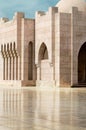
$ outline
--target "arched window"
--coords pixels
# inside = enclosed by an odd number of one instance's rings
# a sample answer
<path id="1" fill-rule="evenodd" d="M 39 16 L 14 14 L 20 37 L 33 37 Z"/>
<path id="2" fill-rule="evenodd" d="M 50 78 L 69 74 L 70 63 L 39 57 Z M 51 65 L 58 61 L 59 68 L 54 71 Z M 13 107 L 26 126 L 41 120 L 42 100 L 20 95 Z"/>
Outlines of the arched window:
<path id="1" fill-rule="evenodd" d="M 28 51 L 28 57 L 29 55 L 28 62 L 29 60 L 28 64 L 29 62 L 28 67 L 28 80 L 33 80 L 33 43 L 31 42 L 29 42 Z"/>

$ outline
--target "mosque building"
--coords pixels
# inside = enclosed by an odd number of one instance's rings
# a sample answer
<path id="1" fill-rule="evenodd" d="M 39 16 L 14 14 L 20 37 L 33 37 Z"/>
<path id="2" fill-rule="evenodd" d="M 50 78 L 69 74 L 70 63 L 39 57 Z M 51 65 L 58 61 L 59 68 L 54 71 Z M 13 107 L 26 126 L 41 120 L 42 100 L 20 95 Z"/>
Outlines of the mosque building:
<path id="1" fill-rule="evenodd" d="M 35 19 L 33 19 L 25 18 L 24 13 L 19 12 L 15 13 L 15 14 L 12 20 L 10 20 L 7 18 L 1 18 L 0 21 L 0 84 L 2 85 L 21 86 L 41 86 L 64 87 L 68 87 L 75 86 L 79 84 L 85 84 L 86 82 L 86 2 L 83 0 L 61 0 L 54 6 L 56 7 L 49 7 L 48 11 L 46 12 L 40 11 L 36 12 L 35 17 Z"/>

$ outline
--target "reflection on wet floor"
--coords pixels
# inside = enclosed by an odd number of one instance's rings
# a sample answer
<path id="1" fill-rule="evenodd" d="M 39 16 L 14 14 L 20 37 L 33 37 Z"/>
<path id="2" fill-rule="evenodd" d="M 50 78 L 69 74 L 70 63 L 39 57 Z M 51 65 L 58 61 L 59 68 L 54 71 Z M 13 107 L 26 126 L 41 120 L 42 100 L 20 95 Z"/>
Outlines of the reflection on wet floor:
<path id="1" fill-rule="evenodd" d="M 85 88 L 79 89 L 60 89 L 44 90 L 34 88 L 20 89 L 15 89 L 9 88 L 11 89 L 7 89 L 3 88 L 5 89 L 0 89 L 0 130 L 86 130 L 86 90 Z"/>

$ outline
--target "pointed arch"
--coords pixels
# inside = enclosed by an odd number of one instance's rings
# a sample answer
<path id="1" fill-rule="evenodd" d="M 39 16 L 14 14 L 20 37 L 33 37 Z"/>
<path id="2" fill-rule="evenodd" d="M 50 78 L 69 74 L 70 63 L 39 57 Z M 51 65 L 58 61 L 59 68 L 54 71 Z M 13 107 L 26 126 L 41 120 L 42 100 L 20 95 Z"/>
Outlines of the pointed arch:
<path id="1" fill-rule="evenodd" d="M 86 83 L 86 41 L 81 47 L 78 54 L 78 82 L 81 83 Z"/>
<path id="2" fill-rule="evenodd" d="M 31 40 L 28 45 L 28 58 L 29 56 L 28 61 L 29 59 L 28 66 L 28 80 L 33 80 L 33 42 Z"/>
<path id="3" fill-rule="evenodd" d="M 48 52 L 47 47 L 45 43 L 42 43 L 40 47 L 38 57 L 39 61 L 43 60 L 48 59 Z"/>

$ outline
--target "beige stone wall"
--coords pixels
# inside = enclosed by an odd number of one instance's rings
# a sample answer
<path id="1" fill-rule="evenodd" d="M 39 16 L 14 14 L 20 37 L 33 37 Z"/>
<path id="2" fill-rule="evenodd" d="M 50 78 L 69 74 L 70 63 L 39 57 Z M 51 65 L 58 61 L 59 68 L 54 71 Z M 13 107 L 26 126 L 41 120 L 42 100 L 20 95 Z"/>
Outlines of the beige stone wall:
<path id="1" fill-rule="evenodd" d="M 24 81 L 22 83 L 28 80 L 28 71 L 31 69 L 32 71 L 32 76 L 33 74 L 32 80 L 34 80 L 36 79 L 35 70 L 35 53 L 34 55 L 35 49 L 35 21 L 31 19 L 25 19 L 23 13 L 15 13 L 15 14 L 12 21 L 11 19 L 10 21 L 6 18 L 1 18 L 0 21 L 0 68 L 1 72 L 0 76 L 0 80 L 20 80 Z M 33 55 L 31 59 L 29 56 L 29 42 L 32 42 L 33 44 L 33 48 L 31 56 L 32 55 Z M 32 59 L 33 65 L 32 63 L 32 67 L 33 68 L 29 68 L 29 60 Z"/>
<path id="2" fill-rule="evenodd" d="M 65 87 L 66 85 L 66 87 L 71 85 L 71 14 L 61 13 L 60 14 L 60 86 Z"/>
<path id="3" fill-rule="evenodd" d="M 7 46 L 9 46 L 10 49 L 11 44 L 14 45 L 14 41 L 17 47 L 17 21 L 14 17 L 14 19 L 10 21 L 9 22 L 7 18 L 1 18 L 0 21 L 0 65 L 1 63 L 0 68 L 0 72 L 1 70 L 0 76 L 0 80 L 4 80 L 2 79 L 8 80 L 9 78 L 12 79 L 14 75 L 12 74 L 10 77 L 11 70 L 9 70 L 13 67 L 9 68 L 9 59 L 10 61 L 9 55 L 7 50 Z M 8 56 L 8 64 L 6 63 L 7 59 Z M 5 75 L 4 73 L 5 70 Z M 3 56 L 2 55 L 3 52 Z M 4 58 L 2 57 L 4 56 Z M 5 63 L 5 67 L 4 65 Z"/>
<path id="4" fill-rule="evenodd" d="M 59 87 L 60 85 L 60 15 L 58 12 L 55 16 L 55 76 L 56 86 Z"/>
<path id="5" fill-rule="evenodd" d="M 48 60 L 42 60 L 41 63 L 40 67 L 41 65 L 40 69 L 41 67 L 41 74 L 40 72 L 41 78 L 41 80 L 46 81 L 52 81 L 53 77 L 52 73 L 53 75 L 53 67 L 51 67 Z"/>
<path id="6" fill-rule="evenodd" d="M 34 55 L 35 51 L 35 20 L 29 19 L 22 19 L 22 80 L 27 80 L 25 81 L 30 80 L 35 80 L 36 78 L 35 70 L 36 72 L 35 68 L 36 70 L 35 65 L 35 53 Z M 32 54 L 31 55 L 33 56 L 31 57 L 30 58 L 29 50 L 29 46 L 30 48 L 29 44 L 31 43 L 33 47 L 32 50 Z M 29 79 L 30 75 L 29 77 L 29 71 L 32 71 L 32 79 Z M 30 66 L 30 61 L 31 59 L 33 63 L 31 69 Z M 31 50 L 30 52 L 31 53 Z"/>
<path id="7" fill-rule="evenodd" d="M 13 19 L 9 21 L 7 18 L 1 18 L 0 21 L 0 80 L 8 80 L 7 84 L 9 80 L 15 80 L 19 81 L 19 84 L 22 85 L 28 86 L 29 85 L 35 85 L 35 80 L 37 84 L 37 85 L 42 86 L 41 85 L 45 86 L 47 85 L 51 86 L 64 87 L 69 87 L 78 84 L 78 57 L 80 49 L 82 46 L 86 41 L 86 13 L 84 10 L 80 11 L 77 7 L 72 7 L 69 12 L 63 13 L 65 12 L 60 12 L 59 7 L 50 7 L 48 11 L 46 12 L 36 12 L 36 16 L 34 21 L 34 19 L 27 19 L 25 18 L 23 13 L 15 13 Z"/>
<path id="8" fill-rule="evenodd" d="M 86 31 L 86 16 L 85 12 L 81 11 L 78 11 L 78 8 L 74 7 L 73 7 L 70 13 L 60 13 L 56 14 L 56 22 L 58 25 L 56 23 L 55 29 L 56 30 L 55 35 L 56 36 L 55 41 L 59 44 L 55 44 L 56 55 L 55 58 L 55 65 L 56 81 L 57 86 L 68 87 L 78 84 L 78 57 L 79 51 L 81 47 L 86 41 L 86 35 L 85 37 Z"/>
<path id="9" fill-rule="evenodd" d="M 24 18 L 24 14 L 22 13 L 17 13 L 16 17 L 17 19 L 17 46 L 19 54 L 18 61 L 18 67 L 19 65 L 18 69 L 19 67 L 18 72 L 19 77 L 18 78 L 19 80 L 23 80 L 23 60 L 22 62 L 23 56 L 23 48 L 22 41 L 23 37 L 22 32 L 23 31 L 22 28 L 22 21 Z"/>
<path id="10" fill-rule="evenodd" d="M 46 46 L 48 51 L 48 63 L 44 63 L 48 65 L 46 66 L 49 66 L 49 69 L 47 70 L 47 67 L 45 66 L 43 67 L 43 63 L 42 65 L 42 69 L 43 68 L 46 68 L 44 69 L 49 72 L 47 72 L 47 76 L 48 80 L 51 74 L 52 79 L 51 77 L 51 81 L 54 80 L 55 80 L 55 15 L 58 11 L 58 8 L 56 7 L 51 7 L 53 8 L 50 7 L 48 11 L 49 12 L 44 13 L 46 12 L 37 12 L 36 15 L 35 26 L 36 24 L 35 29 L 35 37 L 36 35 L 35 39 L 36 43 L 35 44 L 35 54 L 36 58 L 35 59 L 35 63 L 37 66 L 37 80 L 41 80 L 40 73 L 41 70 L 42 72 L 41 67 L 41 65 L 38 58 L 39 56 L 39 51 L 42 44 L 43 42 Z"/>
<path id="11" fill-rule="evenodd" d="M 31 70 L 32 70 L 33 77 L 32 80 L 34 80 L 36 79 L 35 72 L 35 53 L 34 55 L 35 49 L 35 21 L 31 19 L 25 19 L 23 13 L 15 13 L 15 17 L 14 15 L 13 20 L 10 21 L 6 18 L 2 18 L 0 21 L 0 52 L 1 50 L 0 61 L 1 61 L 0 64 L 1 64 L 0 68 L 1 72 L 0 76 L 0 80 L 22 80 L 24 83 L 25 85 L 25 81 L 29 80 L 28 79 L 28 71 L 30 70 L 29 66 L 29 61 L 31 58 L 29 56 L 29 43 L 31 42 L 33 43 L 32 58 L 32 62 L 33 62 Z"/>
<path id="12" fill-rule="evenodd" d="M 74 8 L 76 7 L 72 8 L 72 48 L 71 46 L 72 53 L 71 51 L 72 55 L 72 59 L 71 63 L 72 67 L 71 76 L 71 85 L 79 84 L 78 83 L 78 57 L 79 51 L 81 47 L 86 41 L 86 13 L 81 11 L 78 11 L 78 8 Z"/>

